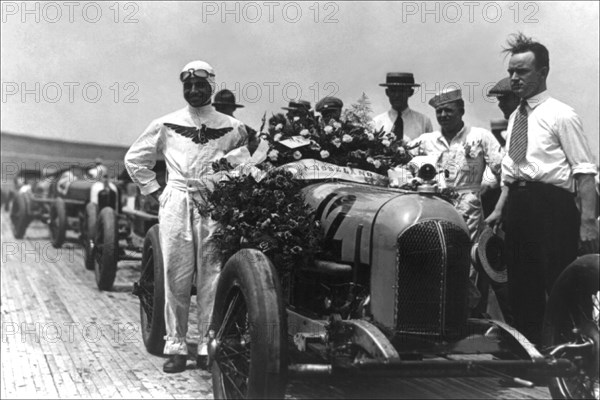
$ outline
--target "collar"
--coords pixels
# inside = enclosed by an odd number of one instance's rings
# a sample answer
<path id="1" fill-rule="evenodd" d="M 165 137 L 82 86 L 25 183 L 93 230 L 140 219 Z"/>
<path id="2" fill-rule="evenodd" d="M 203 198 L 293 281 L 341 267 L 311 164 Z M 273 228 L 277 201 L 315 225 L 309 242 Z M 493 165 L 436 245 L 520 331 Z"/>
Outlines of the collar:
<path id="1" fill-rule="evenodd" d="M 537 94 L 527 99 L 525 99 L 525 101 L 529 108 L 534 109 L 539 105 L 545 101 L 550 98 L 550 97 L 547 90 L 544 90 L 544 91 Z"/>
<path id="2" fill-rule="evenodd" d="M 397 118 L 398 114 L 398 113 L 395 109 L 391 108 L 388 112 L 390 119 L 394 119 Z M 410 107 L 408 107 L 402 111 L 401 115 L 404 116 L 405 116 L 411 112 L 411 111 Z"/>
<path id="3" fill-rule="evenodd" d="M 198 116 L 207 114 L 208 113 L 213 111 L 214 109 L 211 102 L 207 104 L 199 107 L 193 107 L 188 104 L 187 108 L 190 114 Z"/>
<path id="4" fill-rule="evenodd" d="M 465 135 L 469 130 L 469 126 L 465 123 L 461 129 L 457 133 L 453 138 L 452 141 L 453 141 Z M 442 142 L 446 141 L 446 139 L 441 130 L 440 128 L 440 131 L 436 131 L 437 135 L 436 140 Z"/>

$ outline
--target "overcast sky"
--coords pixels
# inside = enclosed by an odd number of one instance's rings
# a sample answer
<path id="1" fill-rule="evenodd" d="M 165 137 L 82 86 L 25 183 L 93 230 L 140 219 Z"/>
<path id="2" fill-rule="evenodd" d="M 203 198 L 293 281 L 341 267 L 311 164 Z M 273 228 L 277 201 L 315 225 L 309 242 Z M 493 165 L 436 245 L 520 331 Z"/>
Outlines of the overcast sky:
<path id="1" fill-rule="evenodd" d="M 553 96 L 573 107 L 581 117 L 594 154 L 598 154 L 599 110 L 599 2 L 532 2 L 512 3 L 484 2 L 428 3 L 416 2 L 229 2 L 30 2 L 3 2 L 1 31 L 2 103 L 2 131 L 82 142 L 130 145 L 153 119 L 185 106 L 177 74 L 188 61 L 201 58 L 214 66 L 218 85 L 231 89 L 246 107 L 238 110 L 235 117 L 258 129 L 263 112 L 277 112 L 292 98 L 301 97 L 314 105 L 319 98 L 332 93 L 350 105 L 364 92 L 371 98 L 374 115 L 389 108 L 382 86 L 387 71 L 410 71 L 423 86 L 409 101 L 411 107 L 428 115 L 438 128 L 432 108 L 427 103 L 437 89 L 458 82 L 467 97 L 466 122 L 489 129 L 490 119 L 502 117 L 496 103 L 485 97 L 486 88 L 506 75 L 507 59 L 501 51 L 509 34 L 521 31 L 548 46 L 550 53 L 549 90 Z"/>

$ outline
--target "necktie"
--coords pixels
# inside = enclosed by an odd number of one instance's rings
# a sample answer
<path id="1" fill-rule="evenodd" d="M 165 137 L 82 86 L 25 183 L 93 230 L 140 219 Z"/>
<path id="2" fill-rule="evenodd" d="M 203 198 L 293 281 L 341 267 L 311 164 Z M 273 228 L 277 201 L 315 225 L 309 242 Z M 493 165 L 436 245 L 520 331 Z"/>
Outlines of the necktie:
<path id="1" fill-rule="evenodd" d="M 396 136 L 397 140 L 402 140 L 403 138 L 403 122 L 401 114 L 399 114 L 396 120 L 392 129 L 392 131 Z"/>
<path id="2" fill-rule="evenodd" d="M 515 120 L 510 139 L 509 154 L 514 163 L 519 163 L 525 160 L 526 156 L 528 140 L 527 135 L 528 128 L 527 117 L 526 101 L 522 100 L 516 115 Z"/>

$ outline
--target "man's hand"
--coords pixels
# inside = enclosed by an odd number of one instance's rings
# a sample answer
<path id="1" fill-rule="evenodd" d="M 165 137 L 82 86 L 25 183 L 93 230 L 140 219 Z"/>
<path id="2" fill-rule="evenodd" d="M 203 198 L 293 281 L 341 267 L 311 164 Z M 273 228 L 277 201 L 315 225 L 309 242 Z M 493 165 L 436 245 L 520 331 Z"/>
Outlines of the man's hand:
<path id="1" fill-rule="evenodd" d="M 580 255 L 599 253 L 599 242 L 598 220 L 590 218 L 585 218 L 587 219 L 582 219 L 580 229 L 579 254 Z"/>
<path id="2" fill-rule="evenodd" d="M 502 215 L 501 211 L 495 210 L 485 219 L 485 223 L 489 226 L 494 229 L 494 232 L 496 232 L 497 228 L 501 223 L 501 219 Z"/>
<path id="3" fill-rule="evenodd" d="M 155 202 L 156 202 L 157 205 L 160 206 L 160 201 L 159 199 L 164 190 L 165 189 L 161 188 L 156 191 L 151 193 L 150 193 L 148 197 L 154 200 L 149 200 Z"/>
<path id="4" fill-rule="evenodd" d="M 493 228 L 495 233 L 496 233 L 498 227 L 501 223 L 502 211 L 506 202 L 508 196 L 509 190 L 508 186 L 502 186 L 500 195 L 495 208 L 491 214 L 485 219 L 485 223 L 492 228 Z"/>

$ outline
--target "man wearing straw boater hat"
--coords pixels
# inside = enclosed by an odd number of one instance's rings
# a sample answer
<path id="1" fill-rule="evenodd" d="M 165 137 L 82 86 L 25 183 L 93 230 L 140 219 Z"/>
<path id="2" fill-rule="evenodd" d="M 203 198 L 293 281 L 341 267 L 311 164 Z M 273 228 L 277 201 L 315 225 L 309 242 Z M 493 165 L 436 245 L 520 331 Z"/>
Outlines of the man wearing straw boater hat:
<path id="1" fill-rule="evenodd" d="M 198 305 L 200 340 L 198 347 L 197 366 L 206 368 L 207 340 L 206 336 L 212 313 L 216 286 L 221 267 L 221 262 L 217 245 L 213 237 L 218 224 L 209 217 L 201 215 L 197 205 L 206 205 L 213 174 L 212 163 L 220 159 L 230 151 L 245 144 L 248 138 L 244 125 L 240 121 L 216 111 L 211 104 L 211 96 L 215 87 L 215 72 L 211 65 L 203 61 L 193 61 L 184 66 L 179 76 L 187 106 L 153 121 L 132 145 L 125 157 L 125 165 L 129 174 L 143 195 L 150 195 L 159 202 L 159 234 L 164 266 L 165 309 L 164 314 L 166 331 L 164 353 L 170 357 L 163 366 L 164 372 L 175 373 L 185 371 L 188 352 L 186 341 L 193 275 L 196 271 L 197 301 Z M 152 169 L 159 155 L 163 156 L 167 165 L 168 179 L 166 187 L 161 187 Z"/>
<path id="2" fill-rule="evenodd" d="M 386 132 L 392 132 L 399 138 L 409 141 L 426 132 L 433 132 L 433 127 L 431 121 L 428 117 L 420 113 L 409 108 L 408 104 L 408 100 L 414 93 L 414 87 L 419 87 L 420 85 L 415 83 L 414 77 L 412 73 L 400 72 L 393 72 L 387 74 L 385 83 L 379 85 L 387 88 L 385 92 L 392 108 L 386 112 L 376 116 L 374 120 L 376 130 L 382 129 Z"/>

